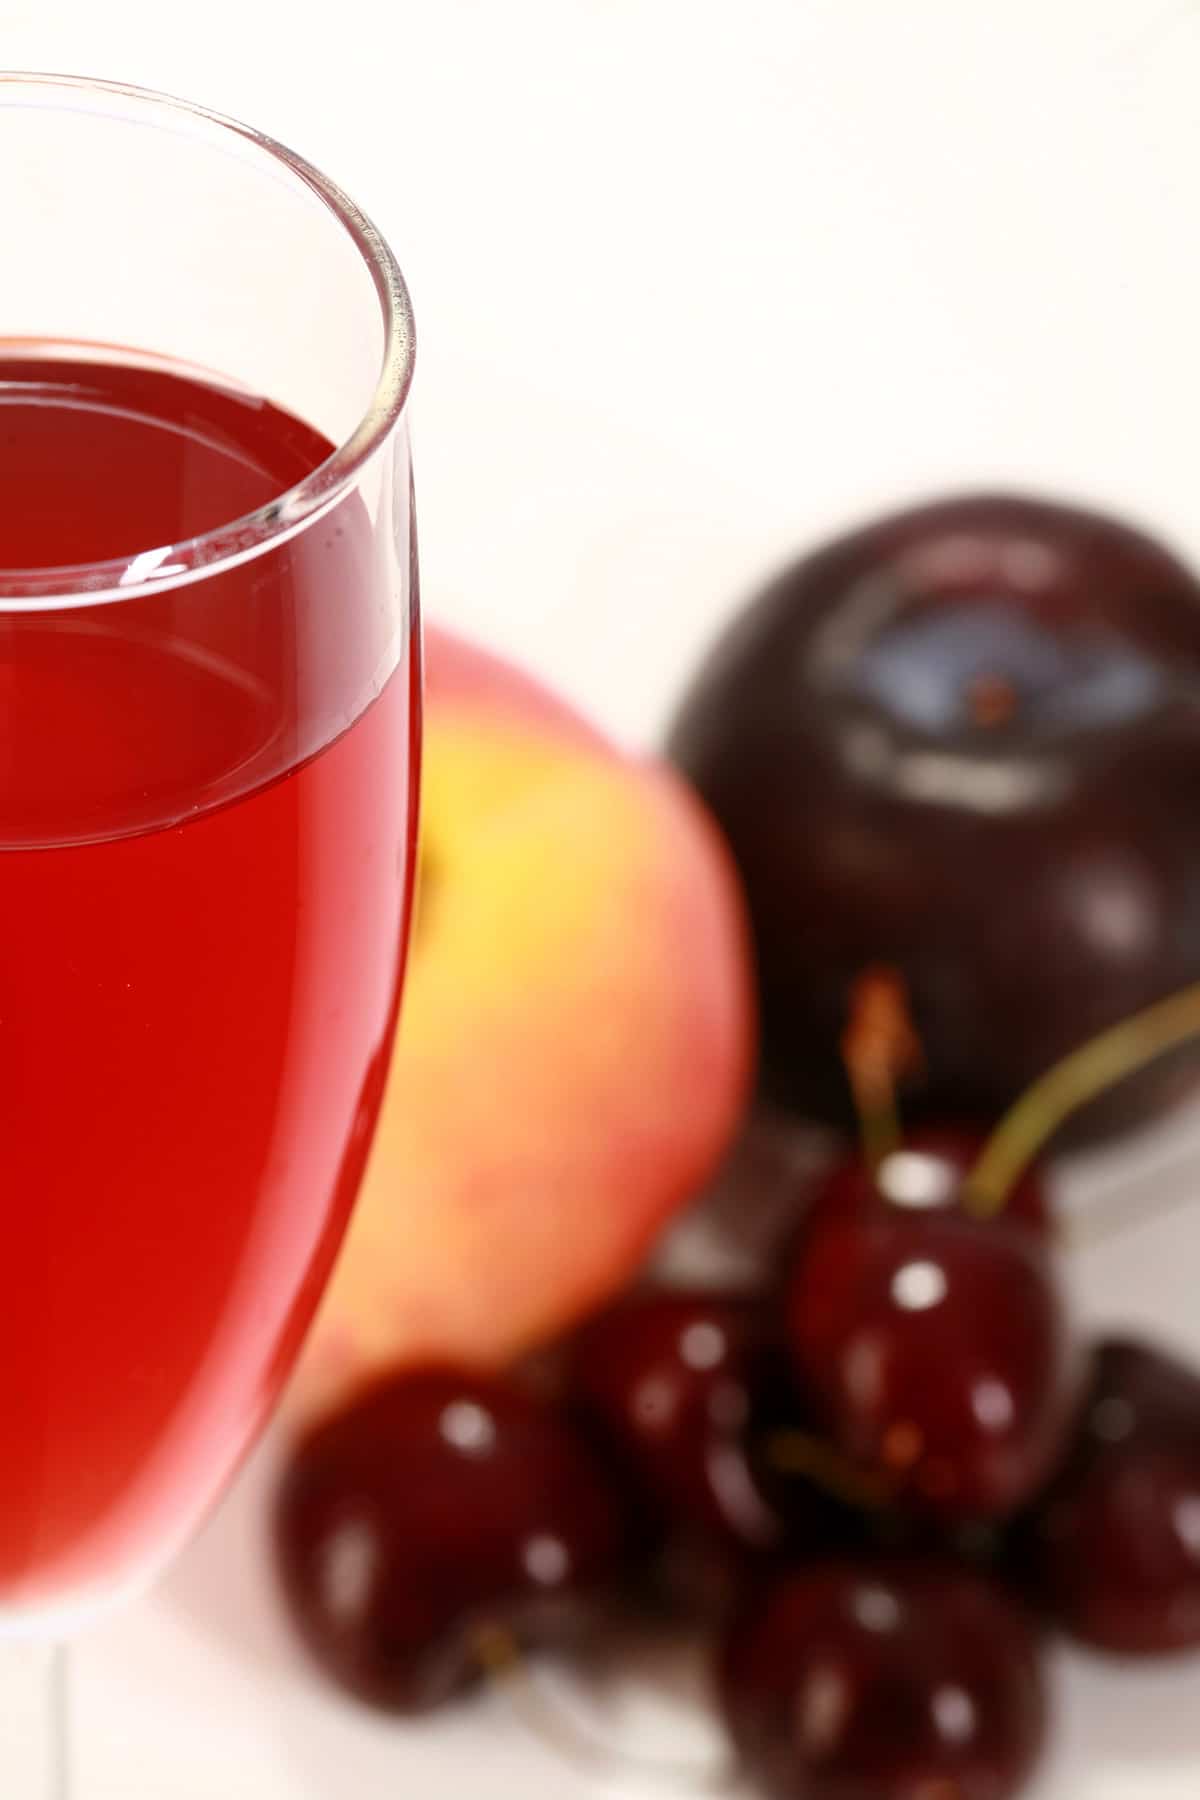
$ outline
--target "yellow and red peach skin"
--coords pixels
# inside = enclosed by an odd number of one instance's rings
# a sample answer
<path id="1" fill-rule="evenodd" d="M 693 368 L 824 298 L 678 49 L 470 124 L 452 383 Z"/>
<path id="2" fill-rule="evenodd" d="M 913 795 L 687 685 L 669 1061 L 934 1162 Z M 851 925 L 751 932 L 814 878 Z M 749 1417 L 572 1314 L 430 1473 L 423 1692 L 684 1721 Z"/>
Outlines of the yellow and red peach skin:
<path id="1" fill-rule="evenodd" d="M 432 1358 L 494 1367 L 553 1337 L 622 1286 L 666 1221 L 693 1197 L 726 1149 L 744 1108 L 754 1043 L 748 937 L 737 880 L 717 831 L 686 785 L 659 763 L 624 757 L 529 678 L 459 640 L 428 634 L 425 775 L 417 912 L 394 1066 L 359 1208 L 292 1392 L 301 1416 L 327 1410 L 385 1369 Z"/>

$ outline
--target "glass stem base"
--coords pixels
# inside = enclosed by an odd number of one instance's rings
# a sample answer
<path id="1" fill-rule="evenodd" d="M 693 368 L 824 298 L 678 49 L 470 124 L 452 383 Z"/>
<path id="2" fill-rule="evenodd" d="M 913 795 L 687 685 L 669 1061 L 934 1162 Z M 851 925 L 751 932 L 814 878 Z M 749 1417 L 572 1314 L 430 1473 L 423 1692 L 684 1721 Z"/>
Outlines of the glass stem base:
<path id="1" fill-rule="evenodd" d="M 70 1800 L 68 1708 L 68 1653 L 64 1646 L 35 1639 L 19 1638 L 0 1640 L 0 1794 L 12 1800 Z"/>

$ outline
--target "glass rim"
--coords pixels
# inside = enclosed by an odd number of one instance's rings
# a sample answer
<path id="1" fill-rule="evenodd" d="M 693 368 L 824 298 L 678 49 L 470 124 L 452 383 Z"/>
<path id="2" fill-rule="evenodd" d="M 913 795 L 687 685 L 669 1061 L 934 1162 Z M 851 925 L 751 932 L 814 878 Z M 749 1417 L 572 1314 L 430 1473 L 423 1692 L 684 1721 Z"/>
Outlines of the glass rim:
<path id="1" fill-rule="evenodd" d="M 0 107 L 22 103 L 13 97 L 20 88 L 58 90 L 66 97 L 88 94 L 198 123 L 216 135 L 231 134 L 277 162 L 314 194 L 349 237 L 371 277 L 381 309 L 385 337 L 380 370 L 367 408 L 353 429 L 314 470 L 257 510 L 173 544 L 146 546 L 130 556 L 36 568 L 0 568 L 0 611 L 40 611 L 119 601 L 177 587 L 242 563 L 294 535 L 341 499 L 401 417 L 411 385 L 415 354 L 415 330 L 410 296 L 396 258 L 379 230 L 343 189 L 309 161 L 266 133 L 203 105 L 149 88 L 83 76 L 0 69 Z"/>

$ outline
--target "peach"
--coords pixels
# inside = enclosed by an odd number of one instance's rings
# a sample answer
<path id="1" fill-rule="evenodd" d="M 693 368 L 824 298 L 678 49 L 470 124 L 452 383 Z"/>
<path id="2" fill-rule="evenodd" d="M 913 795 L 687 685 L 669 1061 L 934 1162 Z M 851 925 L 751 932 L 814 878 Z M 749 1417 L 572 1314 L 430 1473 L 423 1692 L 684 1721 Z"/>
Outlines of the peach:
<path id="1" fill-rule="evenodd" d="M 442 631 L 427 634 L 424 779 L 417 902 L 400 1028 L 381 1118 L 357 1211 L 293 1387 L 293 1405 L 305 1419 L 330 1409 L 377 1373 L 425 1359 L 494 1368 L 555 1335 L 626 1282 L 664 1223 L 695 1194 L 725 1150 L 744 1107 L 754 1039 L 746 928 L 737 880 L 713 825 L 681 780 L 657 763 L 626 756 L 527 675 Z"/>

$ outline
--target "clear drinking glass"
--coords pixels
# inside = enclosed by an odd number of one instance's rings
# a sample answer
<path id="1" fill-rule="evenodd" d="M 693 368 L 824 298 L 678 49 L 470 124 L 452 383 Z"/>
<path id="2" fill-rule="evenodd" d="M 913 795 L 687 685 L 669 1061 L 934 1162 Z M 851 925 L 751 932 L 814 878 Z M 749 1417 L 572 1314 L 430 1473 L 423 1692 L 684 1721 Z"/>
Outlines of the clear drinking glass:
<path id="1" fill-rule="evenodd" d="M 262 1423 L 307 1325 L 351 1207 L 373 1130 L 393 1034 L 410 898 L 419 735 L 417 589 L 405 404 L 414 356 L 411 311 L 399 269 L 375 229 L 335 185 L 277 143 L 196 107 L 110 83 L 0 74 L 0 219 L 5 247 L 0 332 L 0 1130 L 8 1290 L 0 1321 L 0 1615 L 16 1683 L 4 1730 L 44 1726 L 39 1644 L 65 1639 L 82 1616 L 152 1578 L 213 1500 Z M 0 1769 L 4 1791 L 37 1792 L 28 1745 Z M 63 1794 L 67 1777 L 44 1753 L 45 1791 Z"/>

